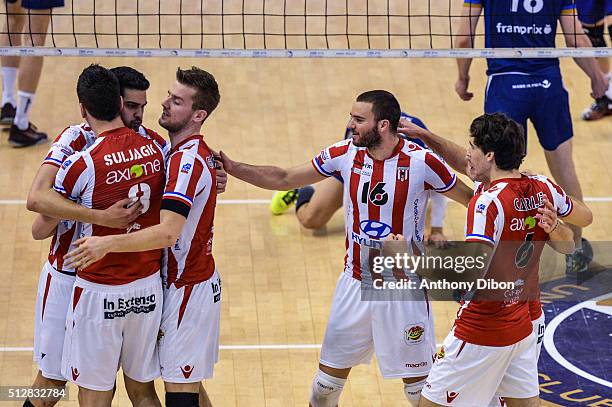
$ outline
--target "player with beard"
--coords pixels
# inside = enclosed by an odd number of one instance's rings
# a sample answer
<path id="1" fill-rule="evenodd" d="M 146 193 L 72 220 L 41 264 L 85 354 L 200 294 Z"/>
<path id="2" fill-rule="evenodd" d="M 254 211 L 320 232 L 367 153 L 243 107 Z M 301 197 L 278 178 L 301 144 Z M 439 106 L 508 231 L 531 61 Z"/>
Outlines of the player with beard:
<path id="1" fill-rule="evenodd" d="M 212 254 L 214 212 L 217 192 L 215 158 L 200 133 L 202 125 L 218 105 L 220 97 L 217 83 L 212 74 L 194 67 L 187 70 L 177 69 L 176 81 L 162 104 L 163 112 L 158 123 L 168 131 L 173 146 L 167 165 L 165 190 L 162 202 L 161 223 L 151 228 L 120 236 L 82 239 L 76 242 L 78 247 L 66 256 L 66 261 L 75 267 L 86 267 L 110 253 L 151 250 L 157 248 L 167 248 L 166 261 L 162 270 L 164 281 L 164 301 L 159 343 L 160 360 L 166 392 L 166 407 L 210 405 L 210 401 L 197 399 L 202 380 L 212 377 L 214 364 L 218 361 L 221 285 Z"/>
<path id="2" fill-rule="evenodd" d="M 341 176 L 346 198 L 345 210 L 347 251 L 344 269 L 337 283 L 321 353 L 319 368 L 313 381 L 309 403 L 312 407 L 336 406 L 351 368 L 362 363 L 368 363 L 375 352 L 384 378 L 403 378 L 405 396 L 413 406 L 418 402 L 420 392 L 430 368 L 435 345 L 433 318 L 426 297 L 416 289 L 412 301 L 372 301 L 361 298 L 362 278 L 365 285 L 372 278 L 369 257 L 382 246 L 382 239 L 391 232 L 404 231 L 408 235 L 415 253 L 423 253 L 424 199 L 430 190 L 440 192 L 464 204 L 468 203 L 471 192 L 434 153 L 398 136 L 397 127 L 400 117 L 400 105 L 392 94 L 381 89 L 360 94 L 351 108 L 350 126 L 354 137 L 339 142 L 323 150 L 309 163 L 288 169 L 270 166 L 255 166 L 231 160 L 225 153 L 220 153 L 224 166 L 229 174 L 259 187 L 274 190 L 289 190 L 333 176 Z"/>

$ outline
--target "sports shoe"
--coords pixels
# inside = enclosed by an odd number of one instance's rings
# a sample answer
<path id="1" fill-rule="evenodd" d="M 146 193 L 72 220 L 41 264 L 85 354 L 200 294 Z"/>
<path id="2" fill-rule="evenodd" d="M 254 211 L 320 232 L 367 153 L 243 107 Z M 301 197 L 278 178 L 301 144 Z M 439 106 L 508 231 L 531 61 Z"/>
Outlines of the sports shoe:
<path id="1" fill-rule="evenodd" d="M 0 111 L 0 124 L 7 125 L 11 125 L 16 114 L 16 107 L 9 103 L 5 103 L 2 107 Z"/>
<path id="2" fill-rule="evenodd" d="M 280 191 L 276 192 L 271 201 L 270 206 L 270 210 L 273 215 L 279 215 L 287 211 L 290 207 L 297 199 L 298 194 L 298 190 L 296 188 L 295 190 L 285 191 Z"/>
<path id="3" fill-rule="evenodd" d="M 566 276 L 576 277 L 579 283 L 583 282 L 589 278 L 589 265 L 593 258 L 593 250 L 589 242 L 583 238 L 581 247 L 572 254 L 566 255 Z"/>
<path id="4" fill-rule="evenodd" d="M 612 115 L 612 101 L 608 97 L 604 95 L 596 100 L 589 108 L 582 112 L 582 119 L 587 121 L 591 121 L 598 120 L 606 116 Z"/>
<path id="5" fill-rule="evenodd" d="M 46 142 L 48 138 L 47 134 L 42 132 L 38 131 L 35 125 L 34 126 L 30 121 L 28 129 L 24 130 L 19 129 L 15 124 L 11 125 L 8 140 L 11 145 L 16 148 L 28 147 Z"/>

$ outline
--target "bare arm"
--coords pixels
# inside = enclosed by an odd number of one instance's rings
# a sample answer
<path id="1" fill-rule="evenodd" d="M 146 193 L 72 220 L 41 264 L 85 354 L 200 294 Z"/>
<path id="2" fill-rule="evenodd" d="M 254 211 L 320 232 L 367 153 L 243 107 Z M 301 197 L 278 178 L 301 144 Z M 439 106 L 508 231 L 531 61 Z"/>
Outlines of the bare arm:
<path id="1" fill-rule="evenodd" d="M 73 220 L 115 228 L 125 228 L 140 214 L 141 204 L 134 205 L 129 208 L 124 207 L 132 202 L 127 198 L 117 203 L 104 211 L 87 208 L 79 205 L 69 200 L 65 199 L 52 188 L 58 168 L 51 165 L 42 165 L 39 169 L 36 175 L 29 192 L 26 205 L 28 210 L 57 219 L 66 219 Z"/>
<path id="2" fill-rule="evenodd" d="M 402 118 L 398 127 L 398 132 L 421 140 L 433 151 L 440 156 L 456 171 L 466 175 L 467 160 L 466 159 L 466 149 L 451 141 L 435 134 L 412 123 Z"/>
<path id="3" fill-rule="evenodd" d="M 542 228 L 549 236 L 550 241 L 546 242 L 555 250 L 564 254 L 570 254 L 574 252 L 574 248 L 573 233 L 568 226 L 559 221 L 556 209 L 552 203 L 545 197 L 543 201 L 545 205 L 537 209 L 539 213 L 534 216 L 538 221 L 538 227 Z"/>
<path id="4" fill-rule="evenodd" d="M 60 220 L 39 214 L 38 213 L 32 225 L 31 233 L 32 231 L 32 237 L 36 240 L 43 240 L 53 235 L 59 221 Z"/>
<path id="5" fill-rule="evenodd" d="M 479 6 L 471 6 L 473 7 L 464 6 L 456 34 L 457 38 L 455 44 L 455 48 L 473 48 L 475 34 L 479 18 L 483 8 Z M 472 99 L 474 93 L 468 92 L 469 82 L 470 79 L 469 74 L 470 67 L 472 62 L 472 58 L 457 58 L 458 74 L 458 78 L 455 85 L 455 89 L 460 98 L 466 101 Z"/>
<path id="6" fill-rule="evenodd" d="M 272 166 L 256 166 L 231 160 L 222 150 L 220 156 L 227 173 L 246 182 L 264 189 L 275 190 L 288 190 L 318 182 L 326 178 L 317 171 L 310 162 L 288 169 Z"/>
<path id="7" fill-rule="evenodd" d="M 449 190 L 443 193 L 447 197 L 467 207 L 470 201 L 473 196 L 473 192 L 464 182 L 457 178 L 455 186 Z"/>
<path id="8" fill-rule="evenodd" d="M 104 257 L 107 253 L 116 252 L 135 252 L 159 249 L 171 246 L 175 243 L 185 223 L 186 219 L 184 216 L 169 210 L 162 210 L 160 224 L 133 233 L 98 237 L 100 236 L 94 236 L 87 237 L 77 240 L 75 243 L 78 247 L 69 252 L 65 257 L 65 264 L 71 267 L 82 269 L 99 260 Z"/>
<path id="9" fill-rule="evenodd" d="M 559 19 L 564 35 L 567 48 L 580 47 L 592 47 L 590 40 L 584 32 L 581 24 L 575 15 L 572 14 L 560 15 Z M 603 75 L 595 58 L 574 58 L 574 62 L 578 65 L 591 80 L 592 97 L 597 98 L 603 96 L 608 86 L 608 84 Z"/>
<path id="10" fill-rule="evenodd" d="M 577 226 L 581 227 L 585 227 L 590 225 L 593 221 L 593 216 L 592 212 L 589 207 L 584 204 L 583 202 L 571 197 L 573 207 L 568 215 L 562 218 L 564 222 Z"/>

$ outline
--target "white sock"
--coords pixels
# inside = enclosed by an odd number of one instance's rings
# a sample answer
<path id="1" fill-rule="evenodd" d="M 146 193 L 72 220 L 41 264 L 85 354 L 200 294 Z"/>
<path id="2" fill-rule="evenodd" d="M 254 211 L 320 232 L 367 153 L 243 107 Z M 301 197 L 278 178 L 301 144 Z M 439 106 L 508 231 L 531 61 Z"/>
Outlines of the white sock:
<path id="1" fill-rule="evenodd" d="M 13 67 L 2 67 L 2 82 L 3 86 L 2 95 L 2 106 L 7 103 L 9 103 L 16 107 L 15 92 L 15 86 L 17 78 L 17 68 Z"/>
<path id="2" fill-rule="evenodd" d="M 422 389 L 425 385 L 426 379 L 423 379 L 420 381 L 408 384 L 404 383 L 404 391 L 405 395 L 411 406 L 416 407 L 418 406 L 421 394 Z"/>
<path id="3" fill-rule="evenodd" d="M 24 130 L 28 129 L 29 123 L 29 115 L 35 95 L 31 93 L 20 91 L 18 91 L 19 103 L 18 101 L 17 108 L 14 123 L 19 129 Z"/>

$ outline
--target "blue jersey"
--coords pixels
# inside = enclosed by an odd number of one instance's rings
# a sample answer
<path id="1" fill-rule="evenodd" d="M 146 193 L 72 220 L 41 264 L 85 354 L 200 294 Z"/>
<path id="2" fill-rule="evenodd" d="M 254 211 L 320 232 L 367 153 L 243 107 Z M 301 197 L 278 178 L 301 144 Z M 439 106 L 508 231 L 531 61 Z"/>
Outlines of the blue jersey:
<path id="1" fill-rule="evenodd" d="M 485 48 L 530 48 L 541 47 L 554 48 L 558 19 L 563 14 L 575 14 L 575 5 L 572 0 L 464 0 L 464 7 L 484 7 L 485 33 Z M 560 75 L 558 58 L 530 59 L 496 59 L 492 58 L 487 60 L 488 64 L 488 75 L 497 73 L 516 72 L 551 75 L 551 74 Z"/>

